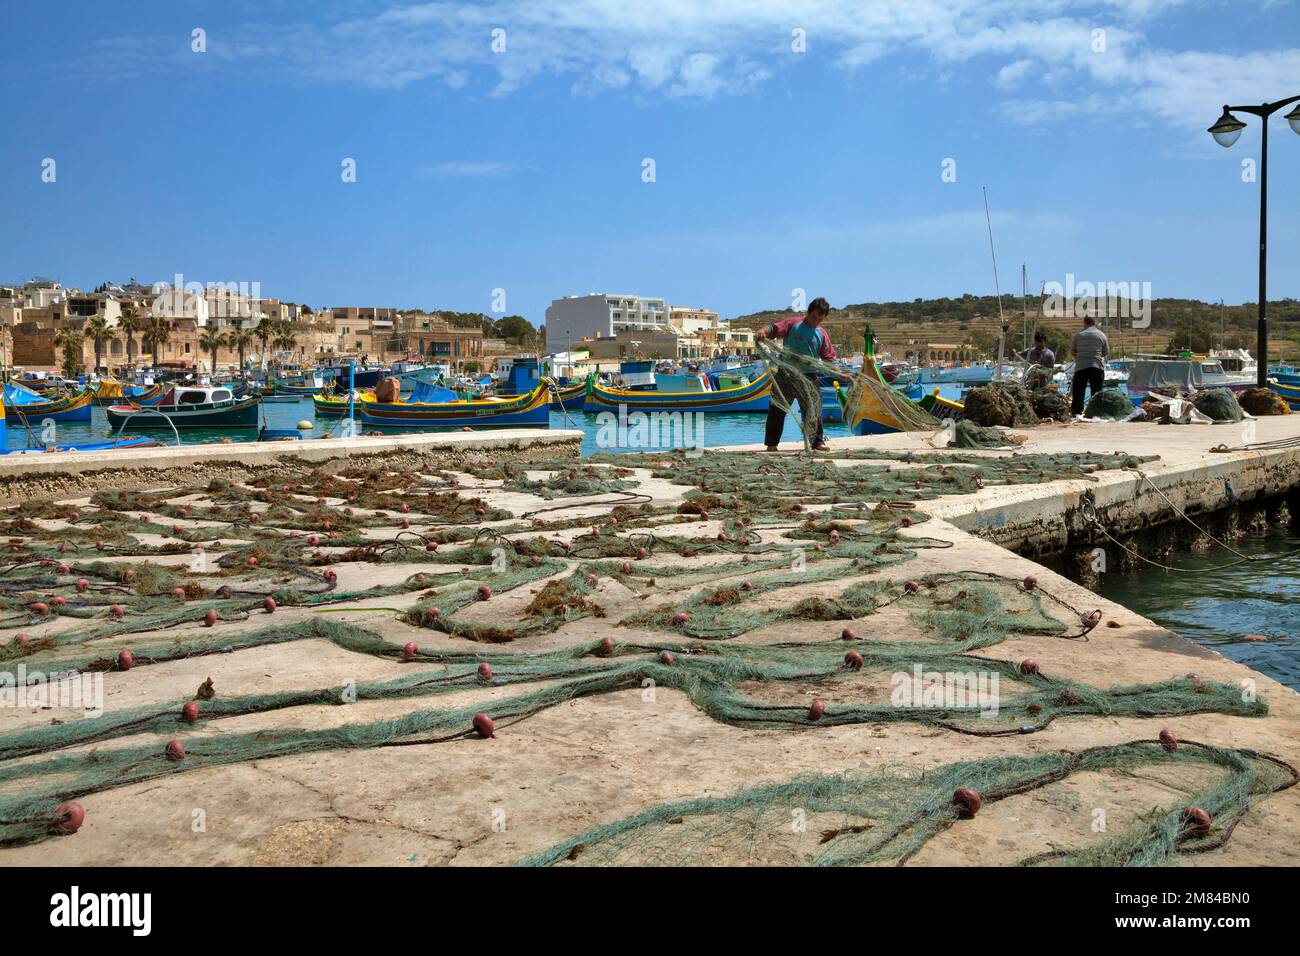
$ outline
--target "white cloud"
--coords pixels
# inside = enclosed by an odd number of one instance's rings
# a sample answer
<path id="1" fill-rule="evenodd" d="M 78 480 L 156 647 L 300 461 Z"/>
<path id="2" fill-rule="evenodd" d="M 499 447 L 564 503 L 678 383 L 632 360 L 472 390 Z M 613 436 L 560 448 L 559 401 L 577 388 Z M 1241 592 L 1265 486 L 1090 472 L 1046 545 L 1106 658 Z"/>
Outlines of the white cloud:
<path id="1" fill-rule="evenodd" d="M 417 174 L 425 178 L 468 177 L 499 177 L 526 170 L 532 167 L 528 164 L 519 162 L 497 161 L 449 161 L 437 164 L 421 167 L 417 170 Z"/>
<path id="2" fill-rule="evenodd" d="M 1161 49 L 1152 45 L 1143 30 L 1192 0 L 775 0 L 665 0 L 647 5 L 615 0 L 536 0 L 526 3 L 433 2 L 392 8 L 371 16 L 352 16 L 327 26 L 263 23 L 209 36 L 209 59 L 191 56 L 172 36 L 159 56 L 160 37 L 109 38 L 82 65 L 102 76 L 160 67 L 239 65 L 241 69 L 280 70 L 299 81 L 394 89 L 430 82 L 504 97 L 543 76 L 566 78 L 580 96 L 622 91 L 647 96 L 705 100 L 749 92 L 808 56 L 853 72 L 902 53 L 923 58 L 937 78 L 975 61 L 997 90 L 1015 90 L 1019 96 L 1002 111 L 1013 116 L 1012 105 L 1039 104 L 1031 114 L 1040 120 L 1093 109 L 1100 94 L 1109 108 L 1137 108 L 1171 123 L 1200 122 L 1207 103 L 1279 89 L 1288 92 L 1299 72 L 1300 48 L 1244 54 Z M 794 29 L 805 31 L 807 53 L 794 53 L 790 43 Z M 495 29 L 505 30 L 505 52 L 491 49 Z M 1104 52 L 1097 51 L 1093 30 L 1105 29 Z"/>

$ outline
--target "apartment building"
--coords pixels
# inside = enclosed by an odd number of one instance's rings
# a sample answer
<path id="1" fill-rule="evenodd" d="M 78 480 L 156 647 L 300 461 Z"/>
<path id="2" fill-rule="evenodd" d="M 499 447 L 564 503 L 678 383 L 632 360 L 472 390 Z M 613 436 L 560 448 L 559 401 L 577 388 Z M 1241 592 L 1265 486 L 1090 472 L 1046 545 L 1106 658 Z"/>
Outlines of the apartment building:
<path id="1" fill-rule="evenodd" d="M 566 351 L 572 343 L 585 339 L 611 338 L 622 331 L 645 332 L 662 332 L 670 329 L 668 306 L 664 299 L 605 293 L 591 293 L 584 296 L 567 296 L 553 301 L 546 311 L 546 350 L 550 353 Z"/>

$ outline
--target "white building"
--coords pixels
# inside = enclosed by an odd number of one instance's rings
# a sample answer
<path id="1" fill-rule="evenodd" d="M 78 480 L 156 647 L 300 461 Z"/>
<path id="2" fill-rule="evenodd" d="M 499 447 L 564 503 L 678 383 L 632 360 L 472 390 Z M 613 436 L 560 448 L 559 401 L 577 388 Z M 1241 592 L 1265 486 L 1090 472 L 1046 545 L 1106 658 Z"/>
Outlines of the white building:
<path id="1" fill-rule="evenodd" d="M 670 327 L 668 307 L 664 299 L 602 293 L 593 293 L 583 296 L 569 296 L 554 300 L 546 311 L 546 352 L 553 353 L 568 350 L 571 344 L 585 338 L 609 338 L 624 330 L 640 331 L 649 330 L 667 331 Z"/>

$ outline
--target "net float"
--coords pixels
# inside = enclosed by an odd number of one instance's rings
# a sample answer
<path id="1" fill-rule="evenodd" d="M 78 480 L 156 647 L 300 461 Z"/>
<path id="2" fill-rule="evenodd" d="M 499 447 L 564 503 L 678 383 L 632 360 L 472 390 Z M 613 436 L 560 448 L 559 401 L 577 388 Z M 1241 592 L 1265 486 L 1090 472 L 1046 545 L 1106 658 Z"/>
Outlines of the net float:
<path id="1" fill-rule="evenodd" d="M 472 721 L 473 728 L 481 738 L 489 738 L 494 737 L 494 723 L 491 717 L 483 713 L 474 714 Z"/>
<path id="2" fill-rule="evenodd" d="M 173 739 L 166 744 L 165 750 L 165 754 L 168 759 L 174 761 L 182 761 L 186 756 L 186 750 L 183 744 L 178 740 Z"/>
<path id="3" fill-rule="evenodd" d="M 1190 680 L 1194 682 L 1199 681 L 1199 676 L 1195 673 L 1190 672 L 1185 675 L 1186 679 Z"/>
<path id="4" fill-rule="evenodd" d="M 1078 693 L 1072 689 L 1067 689 L 1062 697 L 1062 702 L 1067 705 L 1072 706 L 1080 704 L 1083 700 Z"/>
<path id="5" fill-rule="evenodd" d="M 409 642 L 404 645 L 403 652 L 404 660 L 409 661 L 414 660 L 418 652 L 418 645 L 414 642 Z"/>
<path id="6" fill-rule="evenodd" d="M 1158 737 L 1161 746 L 1170 751 L 1177 751 L 1179 748 L 1179 743 L 1175 735 L 1170 729 L 1166 727 L 1161 730 Z"/>
<path id="7" fill-rule="evenodd" d="M 479 601 L 486 601 L 492 597 L 492 591 L 490 587 L 486 585 L 480 585 L 476 592 Z"/>
<path id="8" fill-rule="evenodd" d="M 840 532 L 837 530 L 831 530 L 828 535 L 828 539 L 832 544 L 837 543 L 840 539 Z"/>
<path id="9" fill-rule="evenodd" d="M 204 625 L 208 627 L 214 627 L 219 618 L 218 612 L 214 609 L 210 609 L 205 612 L 203 619 Z"/>
<path id="10" fill-rule="evenodd" d="M 184 704 L 181 714 L 182 720 L 187 723 L 195 723 L 199 715 L 199 703 L 193 699 Z"/>
<path id="11" fill-rule="evenodd" d="M 266 613 L 274 613 L 278 606 L 276 601 L 273 597 L 269 596 L 264 599 L 264 606 Z"/>
<path id="12" fill-rule="evenodd" d="M 114 604 L 109 607 L 109 612 L 112 617 L 116 619 L 120 619 L 124 617 L 125 611 L 125 607 L 119 604 Z"/>
<path id="13" fill-rule="evenodd" d="M 96 541 L 95 544 L 96 549 L 102 551 L 105 549 L 105 542 L 101 541 Z"/>
<path id="14" fill-rule="evenodd" d="M 49 612 L 49 606 L 43 602 L 33 602 L 30 606 L 31 613 L 41 616 L 47 615 Z"/>
<path id="15" fill-rule="evenodd" d="M 728 542 L 730 539 L 728 535 L 725 531 L 720 531 L 717 536 L 717 540 L 724 542 Z"/>
<path id="16" fill-rule="evenodd" d="M 908 516 L 903 516 L 900 521 L 900 526 L 904 528 L 909 528 L 913 525 L 912 519 Z"/>
<path id="17" fill-rule="evenodd" d="M 849 641 L 858 639 L 858 633 L 851 627 L 844 627 L 840 636 L 842 640 L 847 640 Z"/>
<path id="18" fill-rule="evenodd" d="M 1023 580 L 1023 586 L 1026 591 L 1033 591 L 1037 583 L 1037 578 L 1033 575 L 1027 575 Z"/>
<path id="19" fill-rule="evenodd" d="M 328 582 L 332 583 L 337 581 L 337 572 L 331 568 L 326 568 L 322 573 L 324 579 Z"/>
<path id="20" fill-rule="evenodd" d="M 30 636 L 24 633 L 20 633 L 15 637 L 14 642 L 18 647 L 28 647 L 31 642 Z"/>
<path id="21" fill-rule="evenodd" d="M 424 615 L 425 621 L 428 623 L 432 623 L 440 620 L 442 616 L 440 609 L 436 607 L 432 607 L 425 610 Z"/>
<path id="22" fill-rule="evenodd" d="M 479 679 L 485 682 L 492 680 L 493 673 L 491 665 L 487 662 L 483 662 L 478 665 L 477 672 Z"/>
<path id="23" fill-rule="evenodd" d="M 404 517 L 401 519 L 400 526 L 404 529 L 409 529 L 411 526 L 410 518 Z"/>
<path id="24" fill-rule="evenodd" d="M 228 585 L 223 585 L 217 589 L 217 596 L 223 599 L 227 599 L 231 597 L 233 592 Z"/>
<path id="25" fill-rule="evenodd" d="M 403 503 L 400 507 L 401 513 L 405 514 L 409 513 L 409 505 Z"/>
<path id="26" fill-rule="evenodd" d="M 255 567 L 258 565 L 258 561 L 257 557 L 253 556 L 249 556 L 245 562 L 248 567 Z"/>
<path id="27" fill-rule="evenodd" d="M 1189 806 L 1182 811 L 1181 818 L 1184 830 L 1192 835 L 1202 837 L 1206 836 L 1210 833 L 1212 817 L 1207 811 L 1197 806 Z"/>
<path id="28" fill-rule="evenodd" d="M 586 573 L 585 580 L 589 587 L 596 587 L 598 584 L 598 578 L 596 574 L 592 573 Z"/>
<path id="29" fill-rule="evenodd" d="M 135 577 L 135 571 L 131 569 L 125 569 L 122 574 L 123 580 L 128 581 L 132 581 Z"/>
<path id="30" fill-rule="evenodd" d="M 62 607 L 67 603 L 64 597 L 60 595 L 56 595 L 51 600 L 51 604 L 56 607 Z"/>
<path id="31" fill-rule="evenodd" d="M 322 523 L 322 530 L 328 531 L 332 530 L 332 522 L 327 520 Z"/>
<path id="32" fill-rule="evenodd" d="M 486 510 L 482 505 L 475 507 L 475 515 L 480 517 L 484 515 Z"/>
<path id="33" fill-rule="evenodd" d="M 625 574 L 632 574 L 632 566 L 630 562 L 624 561 L 622 565 L 622 572 Z"/>
<path id="34" fill-rule="evenodd" d="M 675 658 L 671 651 L 664 650 L 657 656 L 660 663 L 666 666 L 673 666 L 675 663 Z"/>
<path id="35" fill-rule="evenodd" d="M 260 521 L 261 517 L 260 513 L 251 512 L 248 517 L 250 522 L 256 522 Z"/>
<path id="36" fill-rule="evenodd" d="M 1097 626 L 1101 622 L 1102 615 L 1100 609 L 1096 609 L 1081 617 L 1082 623 L 1085 632 L 1089 631 Z"/>
<path id="37" fill-rule="evenodd" d="M 184 599 L 186 597 L 186 593 L 183 587 L 178 587 L 172 588 L 171 592 L 172 596 Z"/>
<path id="38" fill-rule="evenodd" d="M 320 539 L 318 535 L 313 534 L 308 536 L 307 541 L 308 545 L 314 547 L 319 545 Z"/>
<path id="39" fill-rule="evenodd" d="M 647 549 L 643 547 L 639 547 L 636 554 L 637 558 L 642 560 L 648 557 L 649 553 Z"/>
<path id="40" fill-rule="evenodd" d="M 178 524 L 173 524 L 171 531 L 174 535 L 178 535 L 182 533 L 182 527 Z"/>
<path id="41" fill-rule="evenodd" d="M 1036 675 L 1040 674 L 1040 670 L 1038 662 L 1034 659 L 1030 658 L 1020 662 L 1019 667 L 1020 674 L 1032 675 Z"/>
<path id="42" fill-rule="evenodd" d="M 79 803 L 67 802 L 56 807 L 51 818 L 51 827 L 60 834 L 72 834 L 78 831 L 85 819 L 85 810 Z"/>
<path id="43" fill-rule="evenodd" d="M 130 650 L 124 649 L 117 656 L 116 662 L 118 669 L 125 671 L 130 670 L 134 662 L 133 654 Z"/>
<path id="44" fill-rule="evenodd" d="M 907 593 L 917 593 L 920 587 L 919 583 L 913 580 L 909 580 L 904 583 L 904 588 Z"/>
<path id="45" fill-rule="evenodd" d="M 600 643 L 599 648 L 599 653 L 604 656 L 612 656 L 615 649 L 614 641 L 608 637 L 604 637 Z"/>
<path id="46" fill-rule="evenodd" d="M 962 787 L 956 790 L 953 795 L 952 804 L 957 807 L 960 815 L 969 818 L 974 817 L 982 807 L 982 799 L 977 791 L 971 788 Z"/>
<path id="47" fill-rule="evenodd" d="M 680 626 L 688 623 L 689 619 L 688 613 L 684 611 L 677 611 L 673 617 L 673 623 Z"/>
<path id="48" fill-rule="evenodd" d="M 821 719 L 825 712 L 825 702 L 819 699 L 813 701 L 810 706 L 807 717 L 812 721 L 816 721 Z"/>
<path id="49" fill-rule="evenodd" d="M 59 562 L 56 568 L 56 572 L 61 575 L 65 575 L 70 573 L 70 567 L 65 563 Z"/>
<path id="50" fill-rule="evenodd" d="M 748 581 L 744 581 L 740 586 L 740 590 L 748 592 L 753 590 L 753 586 L 752 582 Z"/>
<path id="51" fill-rule="evenodd" d="M 845 655 L 844 662 L 844 666 L 852 670 L 857 671 L 863 667 L 864 663 L 864 658 L 859 652 L 851 651 Z"/>

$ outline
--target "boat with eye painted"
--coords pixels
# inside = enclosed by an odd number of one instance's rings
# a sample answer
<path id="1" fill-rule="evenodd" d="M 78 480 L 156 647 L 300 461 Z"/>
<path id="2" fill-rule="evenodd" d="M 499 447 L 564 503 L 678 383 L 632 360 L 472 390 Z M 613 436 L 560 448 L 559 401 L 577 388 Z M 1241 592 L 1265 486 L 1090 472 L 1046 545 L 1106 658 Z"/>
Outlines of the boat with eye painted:
<path id="1" fill-rule="evenodd" d="M 549 406 L 550 380 L 544 379 L 528 393 L 516 396 L 462 399 L 449 389 L 426 382 L 419 383 L 409 399 L 389 402 L 379 402 L 369 395 L 356 402 L 362 423 L 390 427 L 549 427 Z"/>
<path id="2" fill-rule="evenodd" d="M 145 406 L 149 413 L 142 413 L 142 407 L 137 405 L 115 405 L 105 409 L 109 425 L 116 429 L 129 420 L 132 428 L 165 428 L 175 427 L 228 428 L 257 427 L 260 396 L 236 397 L 228 387 L 198 386 L 172 386 L 155 405 Z"/>
<path id="3" fill-rule="evenodd" d="M 32 421 L 49 419 L 58 422 L 91 422 L 95 392 L 90 388 L 84 388 L 75 393 L 61 395 L 39 394 L 13 381 L 5 382 L 3 403 L 10 414 L 19 415 Z"/>
<path id="4" fill-rule="evenodd" d="M 869 325 L 865 333 L 865 346 L 862 370 L 853 383 L 845 403 L 845 413 L 850 430 L 855 435 L 870 435 L 929 429 L 934 429 L 941 422 L 960 420 L 964 413 L 963 404 L 941 397 L 938 389 L 915 400 L 911 397 L 920 385 L 911 386 L 910 393 L 893 388 L 882 373 L 874 358 L 874 335 Z"/>

